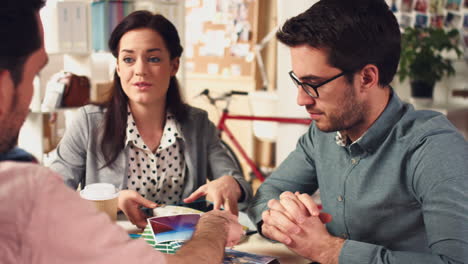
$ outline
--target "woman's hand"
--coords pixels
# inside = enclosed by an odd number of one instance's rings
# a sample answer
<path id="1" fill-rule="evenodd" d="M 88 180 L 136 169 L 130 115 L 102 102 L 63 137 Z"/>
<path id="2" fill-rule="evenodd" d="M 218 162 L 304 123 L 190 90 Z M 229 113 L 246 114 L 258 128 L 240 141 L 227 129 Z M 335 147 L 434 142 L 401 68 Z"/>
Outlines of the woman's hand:
<path id="1" fill-rule="evenodd" d="M 147 224 L 146 219 L 147 217 L 140 208 L 142 206 L 149 208 L 153 208 L 157 207 L 157 204 L 144 198 L 137 192 L 133 190 L 123 190 L 119 192 L 118 204 L 118 208 L 125 213 L 129 221 L 140 228 L 145 228 L 146 224 Z"/>
<path id="2" fill-rule="evenodd" d="M 220 209 L 223 204 L 224 209 L 230 212 L 235 215 L 238 215 L 238 208 L 237 203 L 241 195 L 241 190 L 239 185 L 233 176 L 225 175 L 204 185 L 200 187 L 188 197 L 184 199 L 185 204 L 186 203 L 194 202 L 199 198 L 206 195 L 206 199 L 213 202 L 214 206 L 214 209 Z"/>

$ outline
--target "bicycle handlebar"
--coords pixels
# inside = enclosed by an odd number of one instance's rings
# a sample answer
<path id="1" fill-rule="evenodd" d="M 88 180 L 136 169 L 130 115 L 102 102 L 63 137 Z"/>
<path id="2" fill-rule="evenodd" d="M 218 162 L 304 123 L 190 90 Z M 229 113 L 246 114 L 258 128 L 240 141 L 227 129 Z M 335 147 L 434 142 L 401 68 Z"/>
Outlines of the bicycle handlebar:
<path id="1" fill-rule="evenodd" d="M 231 90 L 230 95 L 248 95 L 248 92 L 240 91 L 232 91 Z"/>
<path id="2" fill-rule="evenodd" d="M 201 96 L 206 96 L 211 104 L 215 104 L 216 101 L 225 100 L 227 100 L 234 95 L 248 95 L 248 92 L 242 91 L 231 90 L 231 91 L 225 93 L 221 96 L 215 98 L 210 95 L 210 91 L 209 89 L 205 89 L 198 95 Z"/>

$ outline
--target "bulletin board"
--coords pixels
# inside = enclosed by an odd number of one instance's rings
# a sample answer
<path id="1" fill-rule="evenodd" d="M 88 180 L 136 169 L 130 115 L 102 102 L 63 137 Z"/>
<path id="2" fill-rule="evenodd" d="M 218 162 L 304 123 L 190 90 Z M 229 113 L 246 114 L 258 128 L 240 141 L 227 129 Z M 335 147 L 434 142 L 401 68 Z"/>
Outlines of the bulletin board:
<path id="1" fill-rule="evenodd" d="M 465 48 L 468 47 L 468 0 L 387 0 L 391 9 L 395 14 L 398 19 L 401 28 L 412 27 L 431 27 L 447 29 L 458 29 L 462 37 Z"/>
<path id="2" fill-rule="evenodd" d="M 252 0 L 186 0 L 186 28 L 185 32 L 186 40 L 184 50 L 184 55 L 186 60 L 185 69 L 188 74 L 207 74 L 213 76 L 238 77 L 253 77 L 255 74 L 255 63 L 253 49 L 257 39 L 258 1 Z"/>

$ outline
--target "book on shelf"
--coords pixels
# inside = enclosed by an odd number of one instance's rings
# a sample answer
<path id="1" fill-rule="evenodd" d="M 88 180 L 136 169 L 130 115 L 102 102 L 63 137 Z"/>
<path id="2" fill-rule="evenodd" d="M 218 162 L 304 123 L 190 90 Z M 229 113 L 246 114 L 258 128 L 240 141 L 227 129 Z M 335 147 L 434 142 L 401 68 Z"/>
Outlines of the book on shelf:
<path id="1" fill-rule="evenodd" d="M 109 38 L 111 33 L 117 25 L 125 17 L 133 11 L 133 3 L 130 1 L 96 1 L 91 3 L 92 33 L 92 47 L 94 51 L 108 51 L 107 42 Z"/>

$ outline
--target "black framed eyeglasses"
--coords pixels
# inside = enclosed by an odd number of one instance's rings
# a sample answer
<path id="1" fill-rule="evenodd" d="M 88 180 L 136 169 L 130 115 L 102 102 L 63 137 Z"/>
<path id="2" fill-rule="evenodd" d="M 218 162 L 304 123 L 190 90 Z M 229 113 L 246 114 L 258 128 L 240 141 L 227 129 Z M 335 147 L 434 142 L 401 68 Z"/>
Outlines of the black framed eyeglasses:
<path id="1" fill-rule="evenodd" d="M 297 87 L 301 86 L 304 91 L 310 96 L 314 98 L 318 98 L 319 96 L 317 89 L 322 86 L 346 74 L 344 71 L 339 74 L 334 76 L 329 79 L 322 82 L 316 85 L 311 84 L 309 83 L 301 82 L 297 76 L 295 75 L 293 71 L 289 71 L 289 75 Z"/>

